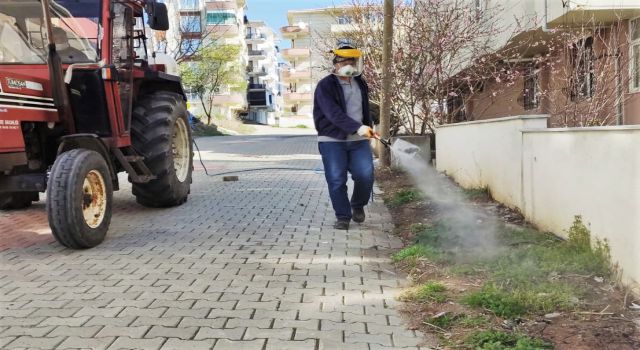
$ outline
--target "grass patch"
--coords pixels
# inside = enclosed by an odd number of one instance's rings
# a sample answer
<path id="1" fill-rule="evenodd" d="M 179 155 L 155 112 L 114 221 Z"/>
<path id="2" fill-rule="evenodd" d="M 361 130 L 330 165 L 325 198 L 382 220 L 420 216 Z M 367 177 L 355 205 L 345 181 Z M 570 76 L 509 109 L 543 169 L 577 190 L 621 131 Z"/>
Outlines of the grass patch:
<path id="1" fill-rule="evenodd" d="M 458 320 L 457 323 L 458 324 L 463 327 L 468 328 L 475 328 L 480 327 L 487 326 L 490 322 L 489 318 L 483 315 L 471 316 L 467 315 L 463 315 L 463 317 Z"/>
<path id="2" fill-rule="evenodd" d="M 539 339 L 535 339 L 524 335 L 504 332 L 502 331 L 489 330 L 485 331 L 476 332 L 467 337 L 464 343 L 475 350 L 544 350 L 553 348 L 551 345 Z"/>
<path id="3" fill-rule="evenodd" d="M 514 317 L 528 314 L 575 309 L 578 300 L 586 293 L 583 289 L 565 277 L 569 275 L 595 275 L 605 277 L 611 276 L 609 247 L 606 243 L 598 240 L 592 245 L 589 231 L 578 216 L 568 232 L 568 241 L 562 241 L 547 235 L 538 234 L 536 238 L 529 232 L 520 232 L 511 236 L 510 240 L 524 242 L 513 249 L 507 250 L 491 261 L 486 263 L 487 270 L 492 272 L 488 282 L 481 290 L 467 294 L 462 302 L 470 306 L 485 308 L 502 317 Z"/>
<path id="4" fill-rule="evenodd" d="M 429 226 L 422 224 L 415 224 L 411 225 L 410 230 L 414 235 L 417 243 L 424 244 L 432 246 L 440 247 L 442 243 L 444 237 L 449 230 L 445 224 L 441 222 L 439 222 L 434 225 Z"/>
<path id="5" fill-rule="evenodd" d="M 490 197 L 490 193 L 488 187 L 484 187 L 480 188 L 463 189 L 463 193 L 467 199 L 472 200 L 483 198 L 487 198 Z"/>
<path id="6" fill-rule="evenodd" d="M 440 328 L 447 330 L 457 323 L 460 318 L 464 317 L 464 315 L 455 315 L 447 313 L 447 314 L 442 315 L 437 317 L 433 317 L 428 319 L 427 322 Z"/>
<path id="7" fill-rule="evenodd" d="M 387 204 L 392 207 L 399 207 L 403 205 L 408 203 L 413 202 L 421 198 L 422 198 L 422 194 L 418 190 L 412 189 L 404 189 L 394 194 L 391 198 L 386 199 Z"/>
<path id="8" fill-rule="evenodd" d="M 403 262 L 415 265 L 418 260 L 422 258 L 432 260 L 437 259 L 440 253 L 433 247 L 420 244 L 416 244 L 405 248 L 392 255 L 392 260 L 395 262 Z"/>
<path id="9" fill-rule="evenodd" d="M 489 325 L 489 319 L 485 316 L 481 315 L 475 316 L 471 316 L 464 314 L 456 314 L 446 313 L 446 314 L 434 317 L 429 318 L 425 321 L 429 323 L 445 330 L 448 330 L 454 326 L 460 326 L 466 328 L 475 328 Z"/>
<path id="10" fill-rule="evenodd" d="M 299 124 L 295 126 L 295 128 L 306 129 L 310 128 L 306 125 L 302 124 Z"/>
<path id="11" fill-rule="evenodd" d="M 455 265 L 450 267 L 448 271 L 452 274 L 458 276 L 476 276 L 486 271 L 485 267 L 481 265 L 477 264 L 461 264 L 459 265 Z"/>
<path id="12" fill-rule="evenodd" d="M 405 294 L 404 299 L 407 300 L 423 302 L 433 302 L 440 303 L 445 302 L 447 298 L 445 293 L 446 287 L 442 284 L 438 282 L 427 282 L 421 286 L 409 291 Z"/>
<path id="13" fill-rule="evenodd" d="M 225 136 L 225 134 L 219 131 L 215 125 L 208 125 L 201 123 L 197 123 L 199 124 L 196 124 L 193 130 L 193 136 L 201 137 L 216 136 Z"/>

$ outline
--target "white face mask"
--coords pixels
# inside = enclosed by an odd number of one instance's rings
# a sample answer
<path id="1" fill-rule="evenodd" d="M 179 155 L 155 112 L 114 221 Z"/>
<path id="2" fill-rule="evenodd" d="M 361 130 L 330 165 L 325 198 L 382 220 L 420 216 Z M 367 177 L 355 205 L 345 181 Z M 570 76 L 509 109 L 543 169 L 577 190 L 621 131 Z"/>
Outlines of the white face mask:
<path id="1" fill-rule="evenodd" d="M 357 71 L 355 67 L 351 65 L 347 65 L 342 67 L 336 72 L 337 75 L 347 77 L 351 77 L 356 75 Z"/>

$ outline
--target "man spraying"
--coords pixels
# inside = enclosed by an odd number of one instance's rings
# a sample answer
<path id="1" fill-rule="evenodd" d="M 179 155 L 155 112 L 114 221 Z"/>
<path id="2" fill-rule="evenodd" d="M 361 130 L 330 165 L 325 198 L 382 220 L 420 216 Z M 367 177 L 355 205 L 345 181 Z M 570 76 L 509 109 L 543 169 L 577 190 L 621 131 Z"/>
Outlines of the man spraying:
<path id="1" fill-rule="evenodd" d="M 319 151 L 322 157 L 328 189 L 337 220 L 333 228 L 348 231 L 351 219 L 358 223 L 364 222 L 365 218 L 364 208 L 369 201 L 373 185 L 373 157 L 368 139 L 376 136 L 373 130 L 369 107 L 368 87 L 361 75 L 363 67 L 362 52 L 351 46 L 343 45 L 333 51 L 333 72 L 319 81 L 315 91 L 314 102 L 314 124 L 318 133 Z M 353 196 L 348 199 L 347 184 L 347 174 L 350 173 L 354 182 Z"/>

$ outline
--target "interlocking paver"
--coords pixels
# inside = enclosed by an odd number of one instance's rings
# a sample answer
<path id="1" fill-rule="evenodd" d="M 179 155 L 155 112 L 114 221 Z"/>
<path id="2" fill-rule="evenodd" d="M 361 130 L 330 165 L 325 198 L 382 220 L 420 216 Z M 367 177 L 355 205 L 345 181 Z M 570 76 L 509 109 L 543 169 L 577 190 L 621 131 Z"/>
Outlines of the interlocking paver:
<path id="1" fill-rule="evenodd" d="M 274 339 L 269 339 L 267 343 L 266 350 L 294 350 L 311 349 L 315 349 L 316 340 L 294 341 L 286 341 Z"/>
<path id="2" fill-rule="evenodd" d="M 240 349 L 245 350 L 260 350 L 264 347 L 265 339 L 260 340 L 240 341 L 236 341 L 225 339 L 219 339 L 216 343 L 214 350 L 236 350 Z"/>
<path id="3" fill-rule="evenodd" d="M 21 336 L 8 344 L 4 345 L 3 349 L 23 349 L 27 348 L 46 349 L 53 349 L 65 339 L 65 337 L 41 337 Z"/>
<path id="4" fill-rule="evenodd" d="M 163 350 L 186 350 L 184 349 L 193 350 L 208 350 L 213 348 L 215 343 L 215 339 L 199 340 L 185 340 L 179 339 L 171 338 L 160 348 Z"/>
<path id="5" fill-rule="evenodd" d="M 159 349 L 163 345 L 166 340 L 165 338 L 144 339 L 124 337 L 119 337 L 107 348 L 110 350 L 120 350 L 141 349 L 150 350 Z"/>
<path id="6" fill-rule="evenodd" d="M 128 327 L 116 326 L 112 326 L 104 326 L 96 335 L 96 337 L 121 337 L 138 338 L 142 338 L 152 326 L 132 326 Z"/>
<path id="7" fill-rule="evenodd" d="M 330 205 L 323 174 L 310 171 L 287 171 L 275 170 L 240 173 L 238 182 L 224 182 L 218 177 L 206 177 L 200 164 L 196 161 L 191 195 L 186 205 L 164 209 L 143 208 L 136 203 L 125 175 L 120 176 L 121 191 L 115 193 L 113 220 L 107 239 L 99 247 L 84 251 L 71 251 L 56 244 L 48 233 L 44 205 L 40 202 L 25 211 L 0 213 L 0 347 L 58 342 L 45 348 L 80 345 L 83 339 L 95 340 L 95 347 L 127 348 L 303 349 L 356 349 L 416 347 L 421 337 L 403 327 L 405 322 L 394 308 L 400 303 L 395 298 L 406 281 L 394 268 L 388 256 L 402 244 L 392 236 L 389 215 L 378 198 L 367 209 L 367 221 L 346 232 L 332 229 L 334 215 Z M 321 167 L 315 138 L 306 136 L 199 138 L 204 163 L 211 172 L 258 167 L 300 167 L 310 169 Z"/>
<path id="8" fill-rule="evenodd" d="M 70 336 L 63 341 L 56 349 L 92 349 L 99 350 L 106 349 L 110 344 L 114 342 L 115 337 L 97 338 L 91 338 L 91 339 L 84 337 Z"/>
<path id="9" fill-rule="evenodd" d="M 74 336 L 80 338 L 90 338 L 96 335 L 102 327 L 98 326 L 72 327 L 68 326 L 57 326 L 54 330 L 47 334 L 48 337 L 63 336 Z"/>
<path id="10" fill-rule="evenodd" d="M 198 331 L 194 338 L 195 340 L 218 338 L 224 338 L 234 340 L 241 340 L 247 328 L 241 328 L 225 329 L 205 327 L 201 327 Z"/>

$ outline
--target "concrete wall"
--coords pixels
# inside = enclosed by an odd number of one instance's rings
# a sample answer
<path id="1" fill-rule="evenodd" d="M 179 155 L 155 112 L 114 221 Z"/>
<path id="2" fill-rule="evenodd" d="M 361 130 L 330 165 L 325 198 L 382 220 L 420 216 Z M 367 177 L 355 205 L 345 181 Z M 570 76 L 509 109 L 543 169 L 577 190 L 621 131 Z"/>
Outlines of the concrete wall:
<path id="1" fill-rule="evenodd" d="M 525 129 L 546 128 L 548 117 L 537 115 L 484 120 L 439 126 L 436 131 L 436 164 L 439 171 L 444 172 L 465 188 L 488 188 L 495 199 L 513 208 L 520 207 L 522 202 L 521 195 L 521 183 L 522 175 L 520 166 L 513 166 L 521 163 L 522 151 L 522 137 L 520 130 Z"/>
<path id="2" fill-rule="evenodd" d="M 436 133 L 437 151 L 437 169 L 448 174 L 464 188 L 474 188 L 488 186 L 495 199 L 507 205 L 520 209 L 528 221 L 544 230 L 565 236 L 576 215 L 581 215 L 590 228 L 593 236 L 609 241 L 613 260 L 621 267 L 623 281 L 640 293 L 640 202 L 640 155 L 631 151 L 640 143 L 640 126 L 626 126 L 583 128 L 545 129 L 545 118 L 525 116 L 455 124 L 438 128 Z"/>
<path id="3" fill-rule="evenodd" d="M 523 132 L 523 212 L 526 218 L 542 229 L 562 235 L 571 224 L 575 215 L 581 215 L 595 237 L 609 240 L 612 255 L 622 268 L 627 281 L 636 283 L 640 282 L 640 211 L 640 155 L 631 151 L 640 144 L 640 126 L 621 127 L 552 129 L 528 131 Z"/>

